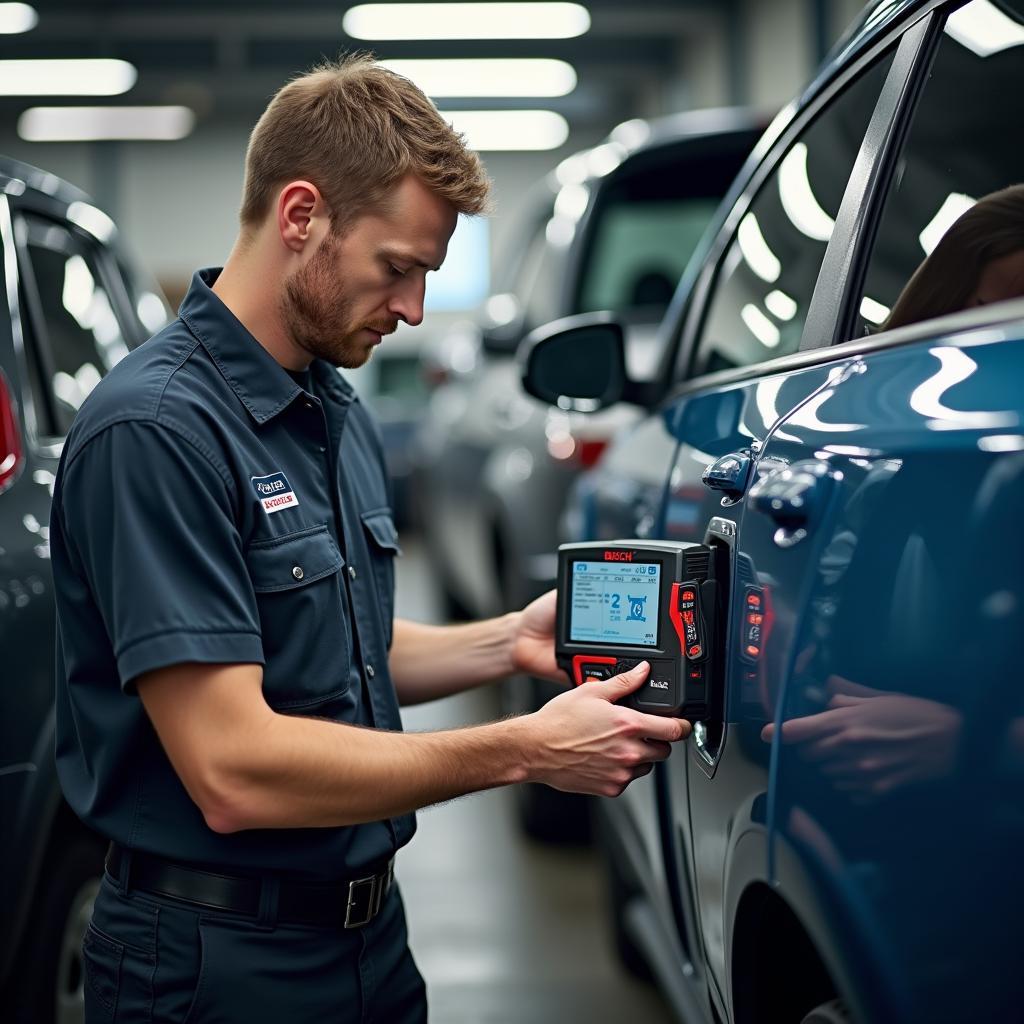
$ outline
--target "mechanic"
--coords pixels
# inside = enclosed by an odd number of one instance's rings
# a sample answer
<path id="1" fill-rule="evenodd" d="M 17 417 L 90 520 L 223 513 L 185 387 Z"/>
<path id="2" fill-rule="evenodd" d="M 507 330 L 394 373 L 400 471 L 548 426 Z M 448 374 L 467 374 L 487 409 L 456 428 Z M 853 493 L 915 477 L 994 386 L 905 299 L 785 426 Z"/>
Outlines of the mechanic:
<path id="1" fill-rule="evenodd" d="M 442 697 L 519 671 L 560 679 L 553 651 L 554 594 L 502 618 L 452 628 L 393 621 L 393 559 L 398 551 L 378 433 L 337 367 L 357 367 L 399 322 L 421 323 L 426 271 L 440 267 L 458 215 L 482 213 L 490 187 L 478 160 L 418 88 L 359 55 L 297 77 L 275 96 L 253 131 L 248 149 L 239 237 L 223 269 L 197 272 L 176 320 L 116 366 L 83 405 L 65 445 L 54 493 L 51 542 L 58 611 L 56 756 L 63 791 L 75 813 L 112 843 L 84 945 L 86 1021 L 403 1022 L 426 1019 L 425 987 L 407 946 L 404 912 L 393 874 L 394 853 L 413 837 L 415 809 L 487 787 L 531 780 L 578 792 L 616 795 L 690 731 L 687 722 L 648 716 L 611 703 L 643 683 L 647 667 L 563 694 L 533 715 L 450 732 L 402 734 L 398 706 Z"/>

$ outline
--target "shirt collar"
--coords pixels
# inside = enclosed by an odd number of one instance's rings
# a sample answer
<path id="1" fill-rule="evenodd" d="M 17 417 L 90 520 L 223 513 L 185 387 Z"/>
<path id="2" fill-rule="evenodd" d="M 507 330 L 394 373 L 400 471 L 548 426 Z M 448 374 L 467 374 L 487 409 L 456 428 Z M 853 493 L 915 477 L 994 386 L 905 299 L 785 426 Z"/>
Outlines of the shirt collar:
<path id="1" fill-rule="evenodd" d="M 201 342 L 236 395 L 257 422 L 262 424 L 282 411 L 305 392 L 244 326 L 211 289 L 222 268 L 206 268 L 196 271 L 178 313 L 193 335 Z M 313 360 L 313 380 L 334 400 L 352 400 L 351 386 L 324 360 Z"/>

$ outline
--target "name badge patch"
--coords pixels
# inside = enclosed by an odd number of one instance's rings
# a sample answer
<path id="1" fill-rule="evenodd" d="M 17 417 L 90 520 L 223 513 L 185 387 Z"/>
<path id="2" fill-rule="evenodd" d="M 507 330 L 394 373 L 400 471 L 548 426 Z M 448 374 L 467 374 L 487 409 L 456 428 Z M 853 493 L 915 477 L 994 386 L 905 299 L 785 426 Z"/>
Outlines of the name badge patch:
<path id="1" fill-rule="evenodd" d="M 286 508 L 297 506 L 299 502 L 286 477 L 281 471 L 270 475 L 251 477 L 252 485 L 257 496 L 260 500 L 264 511 L 269 514 L 281 511 Z"/>

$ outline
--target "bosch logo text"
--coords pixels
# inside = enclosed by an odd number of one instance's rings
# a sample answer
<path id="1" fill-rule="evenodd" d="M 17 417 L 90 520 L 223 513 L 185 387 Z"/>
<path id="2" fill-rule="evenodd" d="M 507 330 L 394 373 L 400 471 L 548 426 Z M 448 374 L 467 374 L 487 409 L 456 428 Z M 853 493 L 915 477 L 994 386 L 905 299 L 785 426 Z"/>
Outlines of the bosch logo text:
<path id="1" fill-rule="evenodd" d="M 621 561 L 632 562 L 633 558 L 633 551 L 608 551 L 607 549 L 604 553 L 604 561 Z"/>

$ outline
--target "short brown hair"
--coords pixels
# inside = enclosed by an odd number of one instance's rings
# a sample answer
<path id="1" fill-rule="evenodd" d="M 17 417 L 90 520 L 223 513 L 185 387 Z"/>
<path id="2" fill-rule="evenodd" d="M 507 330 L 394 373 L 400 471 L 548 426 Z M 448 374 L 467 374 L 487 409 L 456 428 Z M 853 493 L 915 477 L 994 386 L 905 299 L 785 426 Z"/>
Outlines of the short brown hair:
<path id="1" fill-rule="evenodd" d="M 337 232 L 357 216 L 379 206 L 396 181 L 412 171 L 425 185 L 450 203 L 459 214 L 478 214 L 487 210 L 490 182 L 476 153 L 468 149 L 462 135 L 454 131 L 423 92 L 411 82 L 377 64 L 371 54 L 355 53 L 318 66 L 279 89 L 252 131 L 247 151 L 245 179 L 240 217 L 243 228 L 257 225 L 268 213 L 277 189 L 292 180 L 305 179 L 316 185 L 330 208 L 332 227 Z"/>

